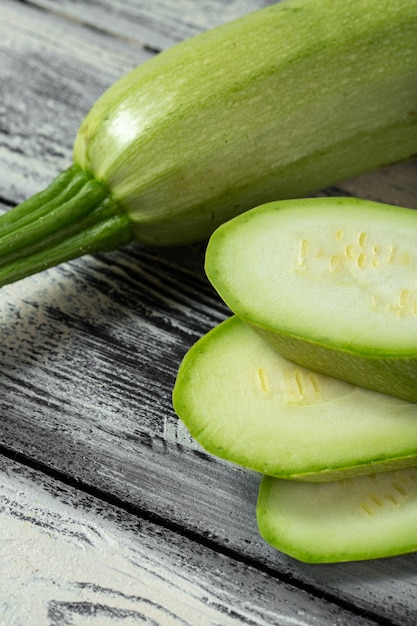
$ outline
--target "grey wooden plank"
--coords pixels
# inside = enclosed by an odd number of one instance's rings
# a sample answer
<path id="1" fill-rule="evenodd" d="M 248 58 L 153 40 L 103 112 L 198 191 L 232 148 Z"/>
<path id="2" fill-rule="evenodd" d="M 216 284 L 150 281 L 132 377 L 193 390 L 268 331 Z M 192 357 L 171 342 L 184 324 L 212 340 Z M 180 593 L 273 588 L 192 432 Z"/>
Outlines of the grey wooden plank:
<path id="1" fill-rule="evenodd" d="M 43 11 L 11 0 L 1 0 L 0 39 L 0 165 L 1 177 L 0 196 L 17 203 L 42 188 L 59 172 L 71 163 L 73 141 L 83 117 L 103 91 L 122 75 L 154 55 L 133 43 L 125 42 Z"/>
<path id="2" fill-rule="evenodd" d="M 30 4 L 45 8 L 60 15 L 83 22 L 111 33 L 120 38 L 134 40 L 153 49 L 163 49 L 179 41 L 237 18 L 259 8 L 272 4 L 277 0 L 229 0 L 225 2 L 221 0 L 179 0 L 175 2 L 164 0 L 98 0 L 91 2 L 84 0 L 62 0 L 58 3 L 53 0 L 30 0 Z"/>
<path id="3" fill-rule="evenodd" d="M 336 595 L 395 623 L 412 624 L 416 605 L 415 556 L 377 562 L 327 567 L 302 566 L 268 548 L 258 536 L 254 516 L 258 476 L 203 455 L 177 422 L 169 400 L 178 360 L 194 340 L 228 313 L 207 285 L 201 270 L 203 245 L 180 251 L 155 251 L 133 246 L 115 254 L 80 260 L 2 290 L 1 308 L 2 348 L 1 442 L 11 451 L 16 451 L 118 499 L 125 506 L 132 506 L 212 543 L 217 549 L 230 550 L 321 592 Z M 1 194 L 13 203 L 46 181 L 70 158 L 72 132 L 96 95 L 120 72 L 136 64 L 137 55 L 145 54 L 137 45 L 87 30 L 81 24 L 7 0 L 3 3 L 0 42 L 2 91 Z M 415 163 L 389 168 L 366 179 L 376 181 L 379 197 L 403 198 L 404 192 L 413 198 Z M 54 93 L 64 94 L 56 106 Z M 350 182 L 349 192 L 355 193 L 355 182 Z"/>
<path id="4" fill-rule="evenodd" d="M 8 626 L 59 626 L 69 624 L 148 624 L 164 626 L 205 626 L 246 624 L 255 626 L 372 626 L 375 621 L 354 614 L 323 599 L 318 599 L 305 590 L 293 588 L 287 583 L 271 577 L 250 565 L 236 561 L 189 540 L 173 532 L 141 519 L 15 463 L 0 457 L 0 622 Z"/>
<path id="5" fill-rule="evenodd" d="M 366 173 L 352 179 L 341 181 L 336 188 L 325 190 L 325 195 L 352 195 L 352 196 L 414 209 L 417 209 L 417 186 L 415 182 L 417 179 L 417 159 L 410 159 L 410 160 L 380 168 L 376 171 Z"/>

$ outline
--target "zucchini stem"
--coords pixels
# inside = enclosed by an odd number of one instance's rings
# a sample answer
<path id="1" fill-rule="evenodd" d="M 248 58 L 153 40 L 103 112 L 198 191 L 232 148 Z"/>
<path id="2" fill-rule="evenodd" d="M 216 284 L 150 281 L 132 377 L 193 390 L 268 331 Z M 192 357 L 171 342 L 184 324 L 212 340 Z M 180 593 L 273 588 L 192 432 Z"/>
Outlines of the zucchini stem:
<path id="1" fill-rule="evenodd" d="M 83 255 L 109 251 L 127 244 L 133 239 L 133 228 L 128 217 L 118 204 L 114 201 L 105 185 L 74 164 L 60 175 L 44 190 L 13 208 L 0 217 L 0 287 L 35 273 Z"/>

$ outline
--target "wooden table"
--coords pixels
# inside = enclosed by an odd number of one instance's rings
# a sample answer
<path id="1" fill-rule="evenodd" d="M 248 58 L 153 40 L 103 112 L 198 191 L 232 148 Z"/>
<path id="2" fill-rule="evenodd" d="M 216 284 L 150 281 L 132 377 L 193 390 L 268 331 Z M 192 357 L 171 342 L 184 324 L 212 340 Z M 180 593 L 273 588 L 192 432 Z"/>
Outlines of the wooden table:
<path id="1" fill-rule="evenodd" d="M 268 546 L 258 534 L 254 513 L 260 476 L 209 456 L 192 440 L 173 412 L 170 395 L 182 355 L 200 336 L 230 314 L 203 276 L 204 247 L 204 243 L 190 248 L 159 250 L 133 245 L 111 254 L 86 257 L 3 288 L 0 300 L 0 625 L 5 626 L 91 624 L 230 625 L 234 624 L 296 626 L 417 624 L 417 555 L 360 563 L 314 566 L 298 563 Z M 121 75 L 177 41 L 265 5 L 268 0 L 116 0 L 29 0 L 0 0 L 0 204 L 3 211 L 40 189 L 70 163 L 73 140 L 81 120 L 97 97 Z M 416 160 L 353 179 L 322 192 L 326 194 L 351 194 L 417 208 Z"/>

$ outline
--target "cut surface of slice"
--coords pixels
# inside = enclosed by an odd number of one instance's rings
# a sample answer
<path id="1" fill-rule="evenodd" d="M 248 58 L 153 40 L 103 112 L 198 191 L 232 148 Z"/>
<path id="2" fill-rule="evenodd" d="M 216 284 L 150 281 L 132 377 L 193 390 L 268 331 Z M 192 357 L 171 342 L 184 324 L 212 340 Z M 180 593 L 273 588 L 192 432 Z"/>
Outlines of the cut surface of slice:
<path id="1" fill-rule="evenodd" d="M 383 392 L 417 402 L 417 211 L 351 198 L 310 198 L 269 203 L 235 218 L 217 229 L 209 241 L 206 257 L 206 272 L 211 282 L 232 311 L 249 323 L 284 356 L 307 367 Z"/>
<path id="2" fill-rule="evenodd" d="M 257 508 L 257 517 L 259 530 L 264 539 L 277 549 L 301 561 L 314 563 L 337 562 L 372 559 L 404 554 L 417 550 L 417 467 L 320 484 L 296 482 L 263 476 L 260 487 Z"/>
<path id="3" fill-rule="evenodd" d="M 173 407 L 194 438 L 209 452 L 227 460 L 266 474 L 299 480 L 326 481 L 417 464 L 417 405 L 400 399 L 362 388 L 299 366 L 282 357 L 249 326 L 233 316 L 213 329 L 197 342 L 185 356 L 179 369 L 173 393 Z"/>

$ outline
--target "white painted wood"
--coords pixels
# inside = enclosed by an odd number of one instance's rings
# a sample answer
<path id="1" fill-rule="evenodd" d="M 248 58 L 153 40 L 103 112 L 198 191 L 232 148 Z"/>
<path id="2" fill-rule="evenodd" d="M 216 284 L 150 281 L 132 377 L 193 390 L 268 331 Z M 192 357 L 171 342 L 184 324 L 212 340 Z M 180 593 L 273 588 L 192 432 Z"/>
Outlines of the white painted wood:
<path id="1" fill-rule="evenodd" d="M 354 615 L 326 601 L 312 597 L 307 591 L 295 589 L 251 566 L 214 552 L 164 528 L 155 525 L 22 467 L 13 462 L 0 460 L 0 624 L 10 626 L 56 626 L 62 624 L 100 626 L 119 624 L 145 624 L 165 626 L 204 626 L 248 624 L 259 626 L 323 626 L 337 624 L 356 626 L 370 626 L 375 622 Z"/>
<path id="2" fill-rule="evenodd" d="M 163 0 L 97 0 L 91 3 L 85 0 L 62 0 L 58 3 L 53 0 L 32 0 L 33 4 L 65 17 L 77 20 L 110 33 L 122 39 L 129 39 L 154 49 L 163 49 L 179 41 L 242 16 L 261 7 L 273 4 L 277 0 L 229 0 L 225 2 L 221 0 L 179 0 L 167 2 Z"/>
<path id="3" fill-rule="evenodd" d="M 0 196 L 10 202 L 19 202 L 42 188 L 71 163 L 73 142 L 80 123 L 96 99 L 119 77 L 154 55 L 137 45 L 113 38 L 89 28 L 85 29 L 78 22 L 67 21 L 45 11 L 11 0 L 2 0 L 0 11 L 0 112 L 1 128 L 0 153 Z"/>

